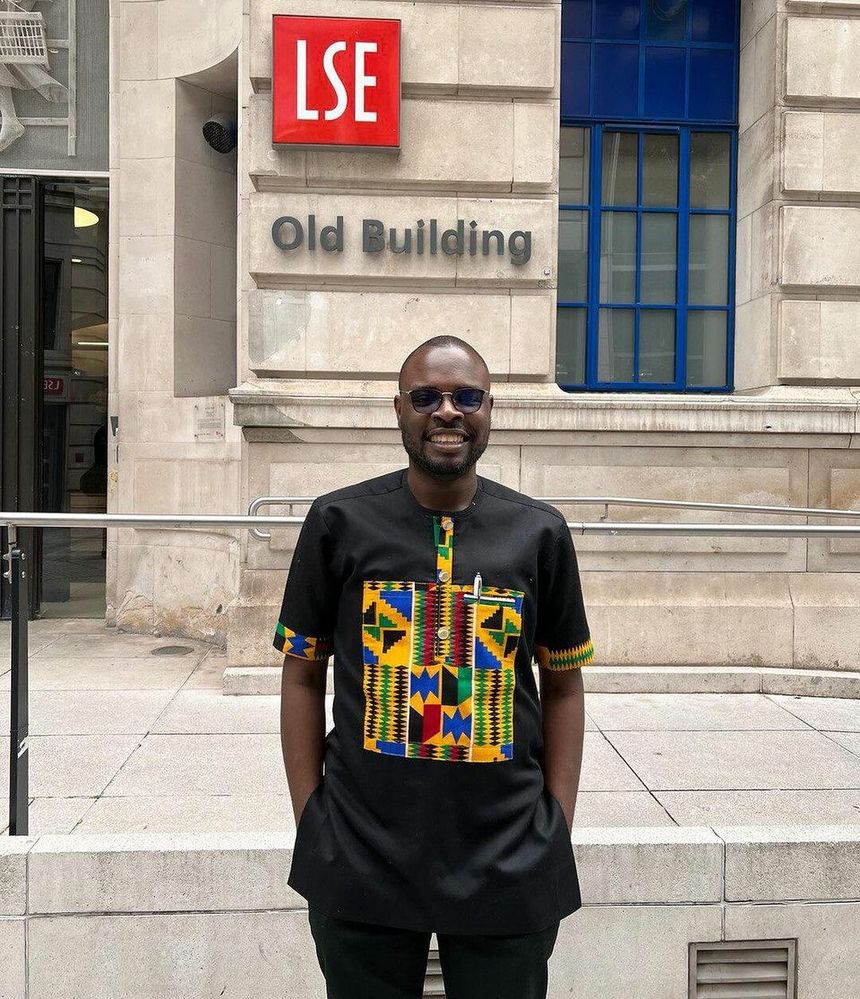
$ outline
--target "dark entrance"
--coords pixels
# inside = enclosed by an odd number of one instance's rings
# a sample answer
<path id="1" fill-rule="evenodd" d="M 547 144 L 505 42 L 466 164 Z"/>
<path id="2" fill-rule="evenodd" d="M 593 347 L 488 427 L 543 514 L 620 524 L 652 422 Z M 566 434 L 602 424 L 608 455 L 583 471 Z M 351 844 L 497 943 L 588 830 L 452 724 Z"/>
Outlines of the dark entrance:
<path id="1" fill-rule="evenodd" d="M 105 512 L 107 483 L 108 291 L 108 181 L 52 180 L 24 177 L 2 177 L 2 224 L 0 228 L 0 299 L 2 350 L 2 491 L 0 505 L 4 509 L 61 512 Z M 32 616 L 101 617 L 105 614 L 105 532 L 45 528 L 41 538 L 25 537 L 30 563 L 38 570 L 31 575 L 30 595 Z"/>

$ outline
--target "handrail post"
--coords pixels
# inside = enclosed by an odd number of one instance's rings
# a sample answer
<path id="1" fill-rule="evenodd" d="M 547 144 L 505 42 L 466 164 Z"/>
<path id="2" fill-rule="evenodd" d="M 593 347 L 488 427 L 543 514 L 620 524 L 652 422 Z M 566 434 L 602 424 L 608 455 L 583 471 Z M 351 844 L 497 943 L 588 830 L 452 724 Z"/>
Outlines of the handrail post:
<path id="1" fill-rule="evenodd" d="M 28 835 L 28 586 L 26 556 L 18 545 L 16 525 L 8 524 L 7 528 L 8 536 L 8 551 L 3 557 L 9 566 L 3 576 L 10 582 L 11 614 L 11 693 L 9 792 L 9 835 Z"/>

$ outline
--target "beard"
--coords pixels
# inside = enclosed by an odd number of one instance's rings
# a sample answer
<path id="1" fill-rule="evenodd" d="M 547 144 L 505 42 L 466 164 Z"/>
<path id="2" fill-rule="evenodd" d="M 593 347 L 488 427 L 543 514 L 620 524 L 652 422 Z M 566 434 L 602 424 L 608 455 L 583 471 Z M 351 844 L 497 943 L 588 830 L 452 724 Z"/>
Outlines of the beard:
<path id="1" fill-rule="evenodd" d="M 460 454 L 434 456 L 428 452 L 432 445 L 422 437 L 415 436 L 402 426 L 401 433 L 403 445 L 411 461 L 427 474 L 442 477 L 458 477 L 473 467 L 484 453 L 488 444 L 488 434 L 482 439 L 471 436 Z"/>

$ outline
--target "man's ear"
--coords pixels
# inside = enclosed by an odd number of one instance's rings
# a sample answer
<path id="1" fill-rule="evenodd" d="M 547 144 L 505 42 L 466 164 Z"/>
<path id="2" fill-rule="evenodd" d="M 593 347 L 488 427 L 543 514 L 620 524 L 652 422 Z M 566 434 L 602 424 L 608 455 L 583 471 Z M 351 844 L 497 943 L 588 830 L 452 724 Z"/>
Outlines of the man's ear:
<path id="1" fill-rule="evenodd" d="M 398 393 L 393 399 L 394 407 L 397 419 L 398 426 L 400 425 L 401 407 L 401 397 Z"/>
<path id="2" fill-rule="evenodd" d="M 488 394 L 489 410 L 492 411 L 494 400 L 492 394 Z"/>

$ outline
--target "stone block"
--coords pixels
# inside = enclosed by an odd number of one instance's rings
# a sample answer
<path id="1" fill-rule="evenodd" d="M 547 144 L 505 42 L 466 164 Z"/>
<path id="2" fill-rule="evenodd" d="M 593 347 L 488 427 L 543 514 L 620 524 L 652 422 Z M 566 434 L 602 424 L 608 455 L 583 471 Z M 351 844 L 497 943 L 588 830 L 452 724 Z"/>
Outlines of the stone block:
<path id="1" fill-rule="evenodd" d="M 25 999 L 26 995 L 27 966 L 25 938 L 25 921 L 21 919 L 0 918 L 0 999 Z"/>
<path id="2" fill-rule="evenodd" d="M 771 109 L 763 114 L 738 137 L 738 175 L 742 180 L 737 189 L 737 218 L 742 218 L 771 201 L 774 195 L 775 155 L 775 131 L 776 115 Z"/>
<path id="3" fill-rule="evenodd" d="M 795 616 L 794 661 L 800 667 L 837 670 L 856 671 L 860 668 L 860 623 L 856 610 L 860 596 L 860 573 L 832 573 L 810 572 L 791 577 L 789 583 Z"/>
<path id="4" fill-rule="evenodd" d="M 27 855 L 36 841 L 34 836 L 5 836 L 0 843 L 0 916 L 23 915 L 27 910 Z M 4 806 L 4 825 L 8 818 L 7 810 Z"/>
<path id="5" fill-rule="evenodd" d="M 278 695 L 281 689 L 282 667 L 278 666 L 228 666 L 224 673 L 224 684 L 223 691 L 224 695 L 238 696 Z"/>
<path id="6" fill-rule="evenodd" d="M 723 843 L 706 827 L 672 828 L 667 821 L 667 828 L 574 829 L 572 837 L 584 903 L 588 905 L 599 904 L 644 903 L 663 904 L 720 902 L 722 895 Z"/>
<path id="7" fill-rule="evenodd" d="M 202 828 L 209 834 L 246 834 L 273 833 L 283 839 L 293 822 L 289 795 L 285 785 L 281 794 L 233 795 L 181 795 L 173 796 L 153 795 L 101 798 L 94 802 L 76 831 L 76 835 L 105 833 L 112 834 L 158 833 L 197 834 Z M 214 697 L 221 693 L 213 690 Z"/>
<path id="8" fill-rule="evenodd" d="M 755 824 L 765 820 L 772 826 L 807 827 L 813 815 L 816 821 L 834 825 L 856 826 L 860 801 L 860 790 L 779 790 L 745 790 L 658 792 L 654 795 L 663 807 L 680 826 L 701 825 L 738 826 Z"/>
<path id="9" fill-rule="evenodd" d="M 734 369 L 734 387 L 736 391 L 767 387 L 773 384 L 777 366 L 776 347 L 774 331 L 775 317 L 778 300 L 775 295 L 768 294 L 757 297 L 738 305 L 735 314 Z"/>
<path id="10" fill-rule="evenodd" d="M 150 317 L 167 315 L 173 311 L 174 243 L 172 236 L 137 236 L 120 238 L 118 259 L 119 273 L 119 291 L 122 311 L 121 315 L 135 314 Z"/>
<path id="11" fill-rule="evenodd" d="M 350 0 L 349 17 L 394 18 L 401 20 L 401 76 L 404 92 L 456 92 L 458 80 L 458 5 L 450 3 L 413 3 L 390 0 Z M 276 0 L 260 0 L 250 6 L 250 77 L 258 87 L 271 78 L 271 19 L 273 14 L 284 12 L 283 5 Z M 292 0 L 289 7 L 290 14 L 317 16 L 344 16 L 344 7 L 336 0 Z"/>
<path id="12" fill-rule="evenodd" d="M 788 17 L 786 24 L 786 57 L 785 94 L 786 100 L 822 104 L 829 102 L 849 103 L 860 101 L 860 65 L 856 57 L 860 42 L 860 22 L 856 18 Z"/>
<path id="13" fill-rule="evenodd" d="M 160 77 L 177 78 L 191 75 L 222 63 L 236 51 L 241 40 L 243 19 L 240 15 L 240 9 L 234 0 L 169 0 L 158 4 L 158 69 Z"/>
<path id="14" fill-rule="evenodd" d="M 119 142 L 119 158 L 133 158 L 148 159 L 174 156 L 175 148 L 174 117 L 175 111 L 175 81 L 171 79 L 124 81 L 120 83 L 118 116 Z M 148 127 L 142 129 L 141 122 L 148 122 Z"/>
<path id="15" fill-rule="evenodd" d="M 820 192 L 823 188 L 824 132 L 824 114 L 820 112 L 787 111 L 783 116 L 782 179 L 783 191 L 787 193 L 804 192 Z"/>
<path id="16" fill-rule="evenodd" d="M 813 301 L 785 300 L 780 303 L 779 350 L 779 377 L 787 379 L 850 379 L 860 382 L 860 360 L 856 347 L 856 331 L 860 316 L 860 303 L 851 301 Z"/>
<path id="17" fill-rule="evenodd" d="M 173 192 L 175 160 L 170 157 L 139 159 L 125 158 L 120 161 L 116 197 L 113 204 L 118 215 L 118 230 L 120 236 L 166 236 L 172 234 L 174 225 L 174 199 Z"/>
<path id="18" fill-rule="evenodd" d="M 853 826 L 806 826 L 798 828 L 747 826 L 716 826 L 714 832 L 725 841 L 725 896 L 727 901 L 761 902 L 779 901 L 856 900 L 860 897 L 860 824 Z"/>
<path id="19" fill-rule="evenodd" d="M 516 100 L 513 105 L 514 116 L 513 131 L 513 191 L 544 191 L 556 189 L 558 180 L 559 107 L 555 101 L 536 103 Z"/>
<path id="20" fill-rule="evenodd" d="M 476 4 L 460 6 L 459 29 L 459 90 L 497 88 L 507 90 L 517 89 L 552 92 L 557 86 L 559 21 L 557 13 L 552 7 L 518 7 L 507 5 Z"/>
<path id="21" fill-rule="evenodd" d="M 760 672 L 755 669 L 741 667 L 649 667 L 621 666 L 603 667 L 590 665 L 583 673 L 584 688 L 587 692 L 602 693 L 669 693 L 673 694 L 696 693 L 758 693 L 761 687 Z"/>
<path id="22" fill-rule="evenodd" d="M 781 281 L 785 287 L 811 287 L 825 289 L 855 290 L 860 287 L 860 207 L 784 206 L 781 210 Z"/>
<path id="23" fill-rule="evenodd" d="M 126 912 L 223 911 L 237 909 L 295 909 L 306 904 L 286 883 L 291 859 L 291 836 L 285 829 L 283 833 L 218 833 L 123 835 L 42 836 L 30 855 L 29 878 L 29 912 L 39 914 Z"/>
<path id="24" fill-rule="evenodd" d="M 30 926 L 29 999 L 114 999 L 119 995 L 139 995 L 140 983 L 145 981 L 147 999 L 172 999 L 179 994 L 186 999 L 207 999 L 220 993 L 241 996 L 283 995 L 296 999 L 324 999 L 325 984 L 318 967 L 305 911 L 274 912 L 53 916 L 33 920 Z"/>
<path id="25" fill-rule="evenodd" d="M 762 669 L 762 692 L 767 693 L 809 697 L 860 699 L 860 673 L 852 672 L 841 672 L 794 669 L 786 671 Z"/>
<path id="26" fill-rule="evenodd" d="M 175 218 L 176 235 L 224 246 L 236 246 L 237 190 L 237 179 L 235 175 L 201 164 L 183 160 L 177 166 Z"/>
<path id="27" fill-rule="evenodd" d="M 174 239 L 174 264 L 175 294 L 174 305 L 176 313 L 181 315 L 208 318 L 210 314 L 211 291 L 210 284 L 210 243 L 178 236 Z"/>
<path id="28" fill-rule="evenodd" d="M 180 396 L 216 396 L 223 395 L 236 384 L 236 322 L 177 314 L 174 321 L 175 337 L 173 355 L 174 361 L 173 380 L 175 395 Z"/>
<path id="29" fill-rule="evenodd" d="M 119 8 L 119 71 L 121 80 L 144 80 L 158 77 L 158 47 L 157 12 L 158 4 L 154 2 L 136 2 L 132 3 L 120 3 Z"/>
<path id="30" fill-rule="evenodd" d="M 115 349 L 118 355 L 118 370 L 117 379 L 119 391 L 140 392 L 169 389 L 172 385 L 173 349 L 173 316 L 121 315 L 118 322 L 118 335 L 115 341 Z"/>
<path id="31" fill-rule="evenodd" d="M 725 911 L 725 940 L 763 939 L 798 939 L 797 996 L 803 999 L 828 999 L 853 993 L 860 978 L 860 948 L 846 945 L 846 941 L 854 940 L 860 928 L 860 903 L 752 905 L 728 905 Z"/>
<path id="32" fill-rule="evenodd" d="M 542 379 L 554 379 L 553 361 L 555 351 L 555 300 L 551 291 L 538 294 L 512 294 L 510 300 L 510 368 L 512 377 L 530 377 Z"/>
<path id="33" fill-rule="evenodd" d="M 775 99 L 776 29 L 776 17 L 768 17 L 750 41 L 742 48 L 740 56 L 739 107 L 738 111 L 739 131 L 743 132 L 774 107 Z"/>
<path id="34" fill-rule="evenodd" d="M 721 936 L 720 906 L 704 904 L 688 906 L 656 905 L 631 905 L 587 906 L 562 922 L 554 951 L 549 963 L 550 999 L 594 999 L 629 995 L 633 992 L 661 999 L 688 999 L 688 943 L 693 940 L 719 940 Z"/>
<path id="35" fill-rule="evenodd" d="M 232 246 L 225 246 L 213 243 L 210 247 L 210 291 L 209 314 L 213 319 L 229 322 L 235 327 L 237 316 L 237 255 L 236 248 Z"/>
<path id="36" fill-rule="evenodd" d="M 443 330 L 472 343 L 487 360 L 492 376 L 507 379 L 511 372 L 510 330 L 511 326 L 511 299 L 508 294 L 474 295 L 429 292 L 317 291 L 279 289 L 250 291 L 249 354 L 252 370 L 260 374 L 335 372 L 394 379 L 406 354 L 425 339 Z M 526 367 L 531 359 L 520 356 L 519 364 Z M 361 329 L 361 336 L 356 338 L 354 330 Z"/>

